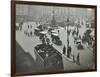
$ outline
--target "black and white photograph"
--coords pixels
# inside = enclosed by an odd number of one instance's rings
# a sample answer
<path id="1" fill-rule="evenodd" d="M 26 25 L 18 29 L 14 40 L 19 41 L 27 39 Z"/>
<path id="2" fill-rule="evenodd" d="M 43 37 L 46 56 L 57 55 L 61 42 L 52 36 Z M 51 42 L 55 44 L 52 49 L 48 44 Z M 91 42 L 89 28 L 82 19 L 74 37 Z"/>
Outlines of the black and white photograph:
<path id="1" fill-rule="evenodd" d="M 26 74 L 31 73 L 36 74 L 40 74 L 60 72 L 82 71 L 88 70 L 92 70 L 96 69 L 96 24 L 95 20 L 96 18 L 95 11 L 96 9 L 94 8 L 87 7 L 67 6 L 67 3 L 66 6 L 42 5 L 38 5 L 38 1 L 37 4 L 28 4 L 20 3 L 15 4 L 15 45 L 16 67 L 15 65 L 16 70 L 16 74 Z"/>

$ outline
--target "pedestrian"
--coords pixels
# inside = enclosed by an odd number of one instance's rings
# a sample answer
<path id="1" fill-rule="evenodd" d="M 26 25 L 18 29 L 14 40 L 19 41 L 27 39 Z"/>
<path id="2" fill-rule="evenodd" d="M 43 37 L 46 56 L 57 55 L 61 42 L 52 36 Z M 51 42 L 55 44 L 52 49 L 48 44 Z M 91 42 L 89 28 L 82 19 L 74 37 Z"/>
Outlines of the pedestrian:
<path id="1" fill-rule="evenodd" d="M 32 30 L 30 33 L 31 37 L 32 35 Z"/>
<path id="2" fill-rule="evenodd" d="M 80 53 L 78 53 L 77 56 L 77 64 L 81 65 L 80 64 Z"/>
<path id="3" fill-rule="evenodd" d="M 75 62 L 75 55 L 73 53 L 73 62 Z"/>
<path id="4" fill-rule="evenodd" d="M 67 38 L 67 46 L 69 46 L 69 38 Z"/>
<path id="5" fill-rule="evenodd" d="M 76 44 L 77 38 L 76 33 L 74 36 L 74 44 Z"/>
<path id="6" fill-rule="evenodd" d="M 79 35 L 79 39 L 81 40 L 81 35 Z"/>
<path id="7" fill-rule="evenodd" d="M 67 53 L 66 52 L 66 48 L 64 44 L 63 50 L 63 54 Z"/>
<path id="8" fill-rule="evenodd" d="M 69 48 L 67 46 L 67 56 L 69 59 Z"/>
<path id="9" fill-rule="evenodd" d="M 74 28 L 74 31 L 72 32 L 73 38 L 75 33 L 76 32 Z"/>
<path id="10" fill-rule="evenodd" d="M 68 46 L 67 51 L 67 57 L 70 58 L 71 54 L 71 46 Z"/>
<path id="11" fill-rule="evenodd" d="M 28 24 L 28 28 L 29 30 L 29 26 Z"/>
<path id="12" fill-rule="evenodd" d="M 71 55 L 71 50 L 72 50 L 71 46 L 68 47 L 69 53 L 69 58 Z"/>
<path id="13" fill-rule="evenodd" d="M 59 31 L 58 29 L 58 33 L 59 35 Z"/>
<path id="14" fill-rule="evenodd" d="M 50 39 L 48 38 L 46 39 L 47 45 L 50 45 Z"/>
<path id="15" fill-rule="evenodd" d="M 77 31 L 76 34 L 78 37 L 79 33 L 79 29 L 77 27 Z"/>

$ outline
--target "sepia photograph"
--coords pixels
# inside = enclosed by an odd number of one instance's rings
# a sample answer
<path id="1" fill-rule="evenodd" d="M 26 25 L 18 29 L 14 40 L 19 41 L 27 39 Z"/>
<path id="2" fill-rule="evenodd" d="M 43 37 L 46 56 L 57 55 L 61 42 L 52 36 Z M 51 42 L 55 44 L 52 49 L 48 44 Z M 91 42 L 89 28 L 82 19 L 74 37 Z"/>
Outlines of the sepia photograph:
<path id="1" fill-rule="evenodd" d="M 49 3 L 43 3 L 43 4 L 38 2 L 31 4 L 33 3 L 28 4 L 27 2 L 25 3 L 21 2 L 23 3 L 18 2 L 20 3 L 15 3 L 15 21 L 14 19 L 15 25 L 14 29 L 15 33 L 15 40 L 13 39 L 14 41 L 15 51 L 13 51 L 15 55 L 15 73 L 19 75 L 22 74 L 39 74 L 56 73 L 60 73 L 64 72 L 66 73 L 71 72 L 90 71 L 96 70 L 96 6 L 92 6 L 86 5 L 88 6 L 82 5 L 84 6 L 79 5 L 76 6 L 72 4 L 72 6 L 69 5 L 71 4 L 64 4 L 64 6 L 61 4 L 56 5 L 52 3 L 49 6 Z"/>

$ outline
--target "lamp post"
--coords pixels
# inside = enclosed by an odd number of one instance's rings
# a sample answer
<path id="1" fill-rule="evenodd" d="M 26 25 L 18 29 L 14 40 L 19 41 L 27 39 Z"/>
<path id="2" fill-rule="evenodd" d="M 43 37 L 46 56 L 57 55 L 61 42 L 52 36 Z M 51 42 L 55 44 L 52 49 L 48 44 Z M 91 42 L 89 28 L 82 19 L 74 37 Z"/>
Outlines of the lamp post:
<path id="1" fill-rule="evenodd" d="M 56 25 L 55 14 L 55 12 L 53 8 L 52 15 L 53 13 L 51 23 L 52 23 L 52 27 L 55 27 Z"/>
<path id="2" fill-rule="evenodd" d="M 69 18 L 67 18 L 67 46 L 69 46 Z"/>
<path id="3" fill-rule="evenodd" d="M 69 45 L 69 25 L 70 19 L 69 21 L 70 15 L 70 8 L 68 6 L 68 17 L 66 22 L 67 24 L 66 23 L 67 29 L 67 48 Z"/>

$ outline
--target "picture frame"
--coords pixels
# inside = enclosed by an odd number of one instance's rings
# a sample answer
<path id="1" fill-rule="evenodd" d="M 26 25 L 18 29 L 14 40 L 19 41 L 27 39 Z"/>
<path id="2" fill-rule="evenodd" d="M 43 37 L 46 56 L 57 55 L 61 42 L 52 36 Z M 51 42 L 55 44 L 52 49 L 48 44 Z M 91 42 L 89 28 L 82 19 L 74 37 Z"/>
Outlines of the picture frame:
<path id="1" fill-rule="evenodd" d="M 97 6 L 96 5 L 67 4 L 67 3 L 49 3 L 49 2 L 33 2 L 33 1 L 11 1 L 11 75 L 13 77 L 14 76 L 42 75 L 42 74 L 60 74 L 60 73 L 75 73 L 75 72 L 92 72 L 92 71 L 97 71 Z M 80 49 L 82 47 L 79 47 L 81 44 L 80 42 L 78 42 L 79 40 L 75 40 L 74 35 L 75 32 L 72 33 L 72 31 L 75 31 L 71 29 L 71 32 L 69 31 L 69 28 L 72 28 L 73 27 L 80 31 L 79 32 L 77 36 L 84 30 L 86 32 L 87 29 L 88 29 L 87 33 L 84 33 L 80 34 L 82 39 L 83 50 Z M 40 41 L 43 36 L 45 38 L 49 37 L 46 35 L 46 36 L 43 35 L 41 38 L 41 32 L 42 34 L 46 32 L 43 32 L 44 30 L 47 30 L 47 34 L 52 35 L 51 37 L 54 38 L 52 42 L 53 42 L 48 44 L 48 41 L 45 42 L 42 41 L 42 45 L 40 45 L 38 38 L 40 38 Z M 25 26 L 24 27 L 22 25 L 27 25 L 27 28 L 33 28 L 34 26 L 33 21 L 35 22 L 35 25 L 37 29 L 38 26 L 37 25 L 43 25 L 48 27 L 43 27 L 43 30 L 40 28 L 41 30 L 38 32 L 39 31 L 34 28 L 34 32 L 31 32 L 29 33 L 28 30 L 27 31 L 25 31 L 26 29 L 24 29 Z M 59 34 L 59 31 L 61 32 L 61 30 L 58 30 L 63 28 L 62 33 L 58 35 L 57 34 L 50 31 L 50 34 L 49 34 L 49 31 L 51 28 L 54 28 L 52 30 L 57 30 Z M 64 42 L 62 42 L 64 39 L 63 38 L 65 38 L 64 35 L 66 33 L 67 34 L 66 37 L 68 37 L 68 38 L 66 38 L 66 41 L 68 42 L 64 43 L 65 41 Z M 75 44 L 71 44 L 71 41 L 72 35 L 74 39 L 74 42 Z M 81 53 L 77 54 L 77 56 L 75 56 L 76 51 Z M 59 43 L 58 41 L 56 42 L 57 39 L 62 41 Z M 85 28 L 83 28 L 82 24 L 84 24 L 85 25 Z M 55 37 L 56 35 L 59 36 L 61 38 Z M 68 35 L 68 31 L 72 34 Z M 44 52 L 41 56 L 40 52 Z M 89 37 L 90 32 L 92 35 Z M 63 32 L 64 30 L 67 31 L 67 32 Z M 55 44 L 58 44 L 58 46 L 55 45 Z M 79 50 L 76 48 L 79 47 Z M 71 53 L 67 51 L 70 51 L 71 50 Z M 52 54 L 48 57 L 49 54 Z M 81 24 L 81 26 L 77 26 Z M 91 38 L 93 42 L 91 42 Z M 58 50 L 56 49 L 57 46 Z M 34 48 L 34 51 L 32 51 L 33 49 Z M 88 31 L 90 31 L 88 34 Z M 55 34 L 54 37 L 53 34 Z M 60 35 L 63 35 L 63 36 L 60 36 Z M 36 44 L 34 47 L 34 44 Z M 46 54 L 46 53 L 49 53 L 49 54 Z M 35 54 L 35 57 L 33 56 Z M 77 62 L 76 62 L 76 59 L 77 59 Z M 81 20 L 83 20 L 82 22 Z M 92 30 L 90 31 L 90 29 Z M 89 38 L 90 40 L 88 40 Z M 35 41 L 37 41 L 36 43 Z M 85 44 L 83 42 L 85 42 Z M 50 49 L 52 49 L 51 51 Z M 46 51 L 45 53 L 44 51 Z M 49 53 L 49 51 L 51 52 Z M 70 54 L 69 56 L 68 54 Z M 29 42 L 28 42 L 29 39 Z M 31 43 L 34 42 L 34 43 Z M 77 49 L 77 50 L 74 49 Z M 62 38 L 62 40 L 61 39 Z M 68 49 L 69 48 L 69 50 Z"/>

